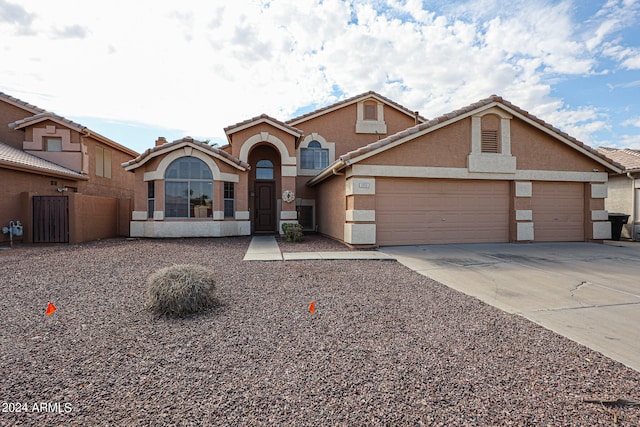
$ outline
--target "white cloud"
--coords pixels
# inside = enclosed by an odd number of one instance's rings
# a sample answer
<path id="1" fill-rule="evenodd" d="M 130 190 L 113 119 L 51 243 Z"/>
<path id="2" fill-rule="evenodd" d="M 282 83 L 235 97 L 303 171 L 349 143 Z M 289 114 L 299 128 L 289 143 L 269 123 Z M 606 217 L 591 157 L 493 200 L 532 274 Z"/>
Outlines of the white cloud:
<path id="1" fill-rule="evenodd" d="M 595 107 L 587 106 L 588 107 L 570 108 L 564 108 L 548 113 L 548 122 L 582 142 L 592 145 L 597 145 L 598 141 L 592 136 L 596 133 L 610 130 L 608 116 Z"/>
<path id="2" fill-rule="evenodd" d="M 621 148 L 640 149 L 640 135 L 636 134 L 625 134 L 620 137 L 616 142 L 615 146 Z"/>
<path id="3" fill-rule="evenodd" d="M 587 42 L 574 19 L 571 1 L 513 1 L 508 9 L 499 0 L 473 0 L 461 3 L 437 2 L 444 10 L 425 9 L 422 1 L 304 0 L 209 2 L 186 0 L 179 2 L 141 0 L 133 2 L 121 0 L 106 3 L 33 0 L 23 0 L 20 6 L 0 0 L 0 37 L 7 41 L 2 54 L 15 60 L 0 63 L 3 87 L 30 94 L 25 100 L 65 115 L 91 116 L 145 123 L 160 127 L 181 129 L 190 134 L 221 138 L 223 127 L 264 112 L 284 120 L 306 105 L 322 105 L 372 89 L 432 118 L 496 93 L 580 138 L 607 127 L 607 118 L 586 107 L 568 108 L 552 90 L 554 80 L 565 76 L 594 74 L 599 61 L 592 53 L 597 47 L 629 69 L 638 68 L 638 50 L 607 38 L 630 22 L 623 12 L 637 9 L 636 2 L 609 1 L 592 21 L 597 29 Z M 16 21 L 38 33 L 15 37 Z"/>
<path id="4" fill-rule="evenodd" d="M 30 14 L 21 6 L 5 0 L 0 0 L 0 22 L 6 22 L 20 25 L 25 26 L 29 26 L 33 20 L 33 16 Z"/>
<path id="5" fill-rule="evenodd" d="M 632 117 L 626 120 L 621 123 L 624 126 L 630 126 L 639 127 L 640 129 L 640 116 L 634 116 L 636 117 Z"/>
<path id="6" fill-rule="evenodd" d="M 599 45 L 609 36 L 625 28 L 636 25 L 636 20 L 640 11 L 640 4 L 635 0 L 608 0 L 600 9 L 590 21 L 592 25 L 590 32 L 591 36 L 587 41 L 588 48 L 593 49 Z"/>
<path id="7" fill-rule="evenodd" d="M 631 70 L 640 70 L 640 50 L 634 48 L 627 57 L 621 62 L 621 66 L 626 69 Z"/>
<path id="8" fill-rule="evenodd" d="M 73 25 L 68 25 L 63 28 L 54 30 L 55 35 L 60 38 L 79 38 L 81 39 L 87 36 L 88 32 L 86 28 L 77 24 Z"/>

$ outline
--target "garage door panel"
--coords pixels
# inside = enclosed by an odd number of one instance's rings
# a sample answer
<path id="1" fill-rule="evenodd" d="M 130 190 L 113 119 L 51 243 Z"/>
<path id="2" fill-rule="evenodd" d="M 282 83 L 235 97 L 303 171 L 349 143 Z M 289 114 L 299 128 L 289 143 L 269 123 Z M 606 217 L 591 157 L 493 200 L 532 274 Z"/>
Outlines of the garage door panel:
<path id="1" fill-rule="evenodd" d="M 554 241 L 584 241 L 584 211 L 585 207 L 584 192 L 584 184 L 573 182 L 535 182 L 533 185 L 532 204 L 534 228 L 534 239 L 541 242 Z"/>
<path id="2" fill-rule="evenodd" d="M 401 180 L 380 179 L 376 181 L 376 207 L 377 241 L 381 245 L 460 243 L 508 242 L 509 206 L 509 183 L 501 181 L 457 180 Z"/>

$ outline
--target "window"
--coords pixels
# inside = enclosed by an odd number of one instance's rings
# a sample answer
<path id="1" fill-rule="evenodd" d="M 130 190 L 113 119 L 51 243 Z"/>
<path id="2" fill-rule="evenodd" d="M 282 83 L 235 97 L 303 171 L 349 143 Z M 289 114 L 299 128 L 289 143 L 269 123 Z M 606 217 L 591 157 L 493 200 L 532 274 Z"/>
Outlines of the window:
<path id="1" fill-rule="evenodd" d="M 234 183 L 230 182 L 224 182 L 224 218 L 234 218 L 235 214 L 235 189 Z"/>
<path id="2" fill-rule="evenodd" d="M 256 165 L 256 179 L 274 179 L 274 167 L 272 162 L 268 160 L 259 160 Z"/>
<path id="3" fill-rule="evenodd" d="M 148 193 L 148 198 L 147 196 L 148 202 L 148 218 L 153 218 L 154 214 L 155 206 L 155 181 L 148 181 L 147 191 Z"/>
<path id="4" fill-rule="evenodd" d="M 315 169 L 320 170 L 325 168 L 328 166 L 329 150 L 322 148 L 319 142 L 314 140 L 310 142 L 307 147 L 300 150 L 301 156 L 301 169 Z"/>
<path id="5" fill-rule="evenodd" d="M 51 152 L 61 152 L 62 150 L 62 139 L 58 137 L 47 137 L 46 140 L 46 151 Z"/>
<path id="6" fill-rule="evenodd" d="M 107 178 L 111 178 L 111 163 L 112 155 L 111 151 L 100 146 L 96 146 L 96 175 Z"/>
<path id="7" fill-rule="evenodd" d="M 183 157 L 172 162 L 165 172 L 165 218 L 211 218 L 213 214 L 213 177 L 210 169 L 202 160 L 192 157 Z"/>

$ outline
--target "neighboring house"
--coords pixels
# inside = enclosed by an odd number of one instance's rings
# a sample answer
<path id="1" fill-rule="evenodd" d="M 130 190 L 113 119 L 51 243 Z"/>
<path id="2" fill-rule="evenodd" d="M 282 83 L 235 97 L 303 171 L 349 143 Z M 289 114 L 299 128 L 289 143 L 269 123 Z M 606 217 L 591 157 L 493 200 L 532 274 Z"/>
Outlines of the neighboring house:
<path id="1" fill-rule="evenodd" d="M 73 243 L 128 234 L 133 193 L 133 177 L 118 166 L 122 163 L 135 157 L 139 154 L 79 124 L 0 92 L 0 211 L 0 225 L 7 226 L 10 221 L 20 221 L 24 227 L 23 241 L 30 243 L 69 242 Z M 9 241 L 9 235 L 0 235 L 0 241 Z"/>
<path id="2" fill-rule="evenodd" d="M 622 172 L 619 164 L 496 95 L 428 122 L 414 112 L 372 91 L 284 122 L 264 115 L 225 128 L 229 144 L 217 149 L 189 138 L 168 143 L 161 137 L 154 147 L 122 166 L 135 174 L 135 200 L 131 236 L 159 237 L 243 235 L 280 232 L 283 222 L 295 222 L 353 246 L 480 242 L 595 241 L 610 238 L 610 225 L 605 207 L 608 172 Z"/>
<path id="3" fill-rule="evenodd" d="M 628 223 L 623 226 L 621 237 L 640 241 L 640 150 L 599 147 L 598 151 L 610 158 L 623 166 L 623 173 L 610 173 L 609 180 L 608 197 L 605 201 L 605 205 L 607 210 L 612 213 L 621 213 L 629 215 Z"/>

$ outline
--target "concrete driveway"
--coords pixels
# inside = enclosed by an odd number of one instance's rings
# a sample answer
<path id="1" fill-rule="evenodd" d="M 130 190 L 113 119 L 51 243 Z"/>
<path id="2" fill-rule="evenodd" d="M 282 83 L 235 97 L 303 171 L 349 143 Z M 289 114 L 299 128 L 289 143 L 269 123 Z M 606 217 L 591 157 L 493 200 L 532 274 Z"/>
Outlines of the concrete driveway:
<path id="1" fill-rule="evenodd" d="M 601 353 L 640 372 L 640 243 L 613 242 L 605 244 L 579 243 L 491 244 L 438 245 L 383 247 L 381 251 L 396 258 L 404 265 L 447 286 L 472 296 L 510 313 L 515 313 Z"/>

